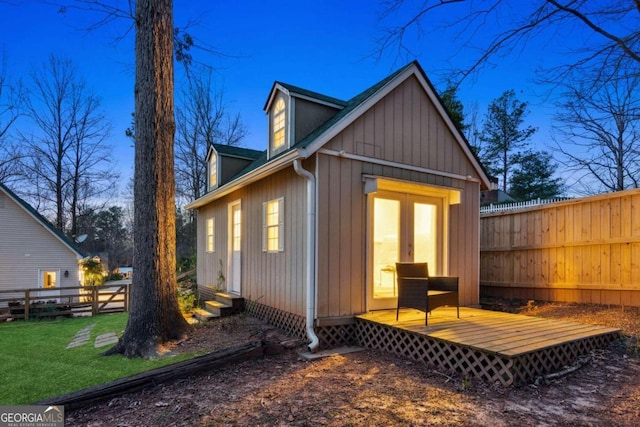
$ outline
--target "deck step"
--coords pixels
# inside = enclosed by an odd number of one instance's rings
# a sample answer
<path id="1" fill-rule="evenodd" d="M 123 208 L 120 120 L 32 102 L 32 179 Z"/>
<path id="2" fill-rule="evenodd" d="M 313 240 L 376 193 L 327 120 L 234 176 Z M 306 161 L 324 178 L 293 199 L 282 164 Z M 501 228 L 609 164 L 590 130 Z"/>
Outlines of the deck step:
<path id="1" fill-rule="evenodd" d="M 224 317 L 232 315 L 235 312 L 233 306 L 214 300 L 205 301 L 205 310 L 217 315 L 220 317 Z"/>
<path id="2" fill-rule="evenodd" d="M 194 310 L 194 317 L 201 322 L 205 322 L 217 318 L 230 316 L 241 312 L 244 308 L 244 298 L 235 295 L 222 292 L 217 292 L 214 296 L 215 300 L 208 300 L 203 303 L 205 303 L 204 308 Z"/>
<path id="3" fill-rule="evenodd" d="M 194 310 L 194 317 L 201 322 L 205 322 L 221 316 L 206 310 L 198 308 Z"/>
<path id="4" fill-rule="evenodd" d="M 214 299 L 224 304 L 232 306 L 236 312 L 244 310 L 244 298 L 239 296 L 223 292 L 216 292 Z"/>

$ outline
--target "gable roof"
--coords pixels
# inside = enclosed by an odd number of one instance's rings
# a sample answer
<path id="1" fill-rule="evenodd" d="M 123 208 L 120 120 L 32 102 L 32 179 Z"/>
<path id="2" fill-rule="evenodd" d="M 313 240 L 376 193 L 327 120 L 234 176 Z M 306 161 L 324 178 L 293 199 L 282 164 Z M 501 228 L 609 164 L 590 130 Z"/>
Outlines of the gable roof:
<path id="1" fill-rule="evenodd" d="M 485 187 L 490 189 L 490 181 L 486 171 L 464 136 L 456 127 L 432 84 L 417 61 L 413 61 L 383 79 L 352 98 L 333 116 L 292 147 L 270 158 L 265 151 L 262 156 L 248 166 L 233 179 L 226 184 L 216 189 L 187 205 L 186 209 L 196 209 L 243 186 L 247 185 L 288 166 L 294 159 L 307 159 L 377 102 L 411 76 L 415 76 L 435 106 L 476 171 Z M 264 109 L 267 110 L 274 97 L 275 90 L 279 87 L 285 88 L 282 83 L 275 82 Z M 287 85 L 300 91 L 312 94 L 318 98 L 324 96 L 313 92 Z"/>
<path id="2" fill-rule="evenodd" d="M 6 186 L 0 183 L 0 191 L 3 192 L 19 206 L 30 216 L 39 223 L 49 232 L 77 255 L 78 258 L 83 258 L 87 256 L 85 252 L 79 248 L 59 230 L 52 225 L 49 221 L 40 214 L 29 204 L 18 196 Z"/>

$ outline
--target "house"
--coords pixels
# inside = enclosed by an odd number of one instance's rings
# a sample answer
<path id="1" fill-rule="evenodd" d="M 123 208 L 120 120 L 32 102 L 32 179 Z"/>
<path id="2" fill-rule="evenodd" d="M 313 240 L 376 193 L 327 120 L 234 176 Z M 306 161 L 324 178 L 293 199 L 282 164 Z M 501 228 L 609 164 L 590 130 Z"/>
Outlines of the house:
<path id="1" fill-rule="evenodd" d="M 66 287 L 78 287 L 80 282 L 79 261 L 85 257 L 84 253 L 26 202 L 5 186 L 0 183 L 0 290 L 27 289 L 41 288 L 49 290 L 40 294 L 31 295 L 36 298 L 51 299 L 61 294 L 54 289 L 62 290 Z M 24 293 L 19 295 L 2 293 L 0 300 L 13 298 L 24 297 Z M 6 301 L 0 302 L 0 306 L 7 306 Z"/>
<path id="2" fill-rule="evenodd" d="M 378 309 L 395 308 L 395 261 L 428 261 L 431 274 L 459 276 L 461 306 L 479 304 L 479 211 L 481 190 L 490 189 L 490 180 L 461 133 L 457 130 L 418 62 L 413 61 L 349 100 L 341 100 L 284 83 L 274 82 L 264 107 L 269 123 L 267 151 L 243 150 L 214 145 L 207 156 L 209 168 L 208 193 L 186 206 L 197 211 L 197 278 L 200 294 L 209 299 L 216 287 L 246 298 L 248 309 L 292 333 L 307 336 L 311 351 L 321 342 L 330 344 L 349 332 L 355 315 Z"/>

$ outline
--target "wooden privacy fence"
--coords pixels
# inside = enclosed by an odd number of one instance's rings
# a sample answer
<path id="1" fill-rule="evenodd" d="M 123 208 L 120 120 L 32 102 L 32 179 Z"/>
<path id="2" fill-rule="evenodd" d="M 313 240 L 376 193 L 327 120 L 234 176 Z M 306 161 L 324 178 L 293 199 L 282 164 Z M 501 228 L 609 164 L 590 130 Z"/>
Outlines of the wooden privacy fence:
<path id="1" fill-rule="evenodd" d="M 70 287 L 0 290 L 0 318 L 8 318 L 27 319 L 66 316 L 74 316 L 93 315 L 120 312 L 127 312 L 129 307 L 129 284 L 106 284 L 99 286 L 86 286 Z"/>
<path id="2" fill-rule="evenodd" d="M 640 306 L 640 189 L 625 191 L 559 202 L 538 206 L 481 215 L 480 274 L 481 295 L 554 301 Z"/>

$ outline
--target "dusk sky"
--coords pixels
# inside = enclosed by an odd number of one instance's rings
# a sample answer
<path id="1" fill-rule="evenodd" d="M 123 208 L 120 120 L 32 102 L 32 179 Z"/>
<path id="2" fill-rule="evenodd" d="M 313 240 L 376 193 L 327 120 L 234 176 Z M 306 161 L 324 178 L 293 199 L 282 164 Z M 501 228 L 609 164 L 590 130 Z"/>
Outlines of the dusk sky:
<path id="1" fill-rule="evenodd" d="M 376 43 L 385 26 L 399 21 L 402 17 L 390 16 L 381 24 L 379 20 L 382 8 L 379 2 L 364 0 L 289 1 L 194 1 L 178 0 L 174 2 L 176 27 L 184 26 L 189 20 L 197 23 L 187 31 L 217 51 L 220 55 L 198 52 L 195 59 L 216 67 L 214 77 L 218 87 L 223 88 L 228 109 L 232 113 L 239 112 L 250 133 L 243 146 L 265 150 L 267 120 L 262 108 L 274 80 L 281 81 L 347 100 L 413 59 L 419 60 L 435 87 L 443 90 L 448 70 L 467 67 L 478 51 L 464 45 L 454 32 L 442 27 L 434 14 L 433 24 L 420 42 L 413 44 L 413 55 L 398 55 L 396 50 L 386 50 L 380 58 L 371 57 L 378 47 Z M 124 136 L 125 129 L 130 126 L 133 104 L 133 32 L 119 42 L 114 41 L 130 26 L 126 20 L 89 32 L 83 30 L 100 18 L 96 13 L 70 9 L 64 14 L 58 13 L 59 7 L 39 1 L 0 2 L 0 22 L 3 28 L 1 46 L 4 50 L 7 74 L 14 81 L 21 79 L 29 86 L 29 74 L 34 67 L 42 67 L 51 53 L 72 60 L 81 76 L 102 100 L 102 107 L 113 126 L 111 141 L 122 175 L 130 176 L 133 166 L 132 142 Z M 540 150 L 549 139 L 549 123 L 552 111 L 545 92 L 533 83 L 534 71 L 542 66 L 548 67 L 568 48 L 561 42 L 572 39 L 556 32 L 554 44 L 549 44 L 550 38 L 541 38 L 529 43 L 525 51 L 512 53 L 508 58 L 486 68 L 461 86 L 459 94 L 467 112 L 477 107 L 481 119 L 489 103 L 508 89 L 515 89 L 519 99 L 530 102 L 530 112 L 526 124 L 538 127 L 539 131 L 532 140 Z M 184 82 L 177 65 L 176 89 Z M 455 14 L 458 9 L 454 6 L 443 9 L 443 13 Z M 482 44 L 482 34 L 477 34 L 478 46 Z M 125 7 L 128 1 L 113 2 Z"/>

